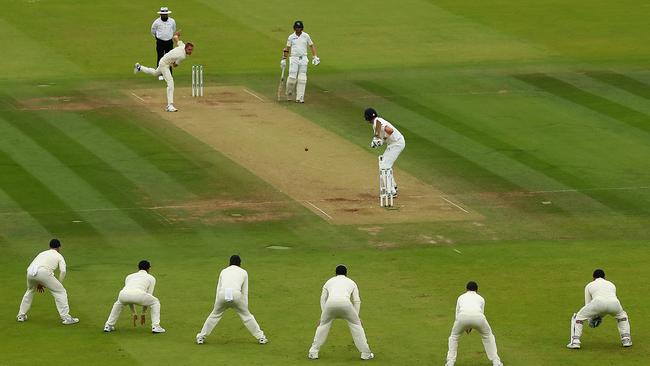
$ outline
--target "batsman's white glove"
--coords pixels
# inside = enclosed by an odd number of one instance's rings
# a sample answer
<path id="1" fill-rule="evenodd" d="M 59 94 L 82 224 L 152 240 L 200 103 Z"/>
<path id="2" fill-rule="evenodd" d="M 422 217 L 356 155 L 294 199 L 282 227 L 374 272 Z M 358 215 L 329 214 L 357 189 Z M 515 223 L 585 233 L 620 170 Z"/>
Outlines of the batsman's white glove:
<path id="1" fill-rule="evenodd" d="M 383 145 L 383 141 L 382 139 L 378 137 L 374 137 L 371 142 L 370 147 L 373 148 L 377 148 Z"/>
<path id="2" fill-rule="evenodd" d="M 312 64 L 315 66 L 320 64 L 320 58 L 318 56 L 314 56 L 312 60 Z"/>
<path id="3" fill-rule="evenodd" d="M 280 64 L 281 68 L 285 68 L 286 66 L 286 59 L 281 59 L 281 60 Z"/>
<path id="4" fill-rule="evenodd" d="M 599 326 L 602 322 L 602 317 L 599 316 L 599 317 L 594 318 L 589 320 L 589 325 L 591 328 L 595 328 Z"/>

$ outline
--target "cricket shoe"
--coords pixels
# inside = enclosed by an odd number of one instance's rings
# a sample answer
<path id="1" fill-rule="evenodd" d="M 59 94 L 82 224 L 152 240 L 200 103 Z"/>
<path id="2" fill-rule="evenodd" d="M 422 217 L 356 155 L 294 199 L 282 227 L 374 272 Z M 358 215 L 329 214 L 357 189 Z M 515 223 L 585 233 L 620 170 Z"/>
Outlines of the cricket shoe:
<path id="1" fill-rule="evenodd" d="M 114 331 L 115 329 L 115 327 L 111 325 L 106 324 L 103 329 L 103 331 L 107 333 L 110 332 Z"/>
<path id="2" fill-rule="evenodd" d="M 309 352 L 308 355 L 308 359 L 313 359 L 311 360 L 319 359 L 319 354 L 316 352 Z"/>
<path id="3" fill-rule="evenodd" d="M 166 111 L 169 112 L 176 112 L 179 110 L 174 107 L 174 106 L 170 104 L 170 105 L 167 106 Z"/>
<path id="4" fill-rule="evenodd" d="M 161 74 L 159 77 L 158 75 L 158 80 L 161 81 L 165 80 L 164 79 L 164 78 Z"/>
<path id="5" fill-rule="evenodd" d="M 262 337 L 258 339 L 258 343 L 264 345 L 262 344 L 266 344 L 268 343 L 268 339 L 266 337 Z"/>
<path id="6" fill-rule="evenodd" d="M 581 347 L 580 342 L 575 342 L 575 341 L 568 344 L 567 343 L 567 348 L 572 349 L 580 349 Z"/>
<path id="7" fill-rule="evenodd" d="M 156 326 L 152 326 L 152 333 L 157 334 L 161 333 L 165 333 L 166 331 L 166 330 L 158 325 Z"/>
<path id="8" fill-rule="evenodd" d="M 26 314 L 19 314 L 17 317 L 17 321 L 20 322 L 25 322 L 27 319 L 28 318 Z"/>
<path id="9" fill-rule="evenodd" d="M 374 358 L 374 354 L 371 352 L 369 353 L 361 353 L 361 359 L 364 360 L 370 360 Z"/>
<path id="10" fill-rule="evenodd" d="M 445 364 L 445 366 L 453 366 L 455 365 L 455 361 L 450 361 L 448 360 Z"/>
<path id="11" fill-rule="evenodd" d="M 75 324 L 79 322 L 79 319 L 71 316 L 68 316 L 62 320 L 62 324 L 65 325 L 70 325 Z"/>
<path id="12" fill-rule="evenodd" d="M 134 66 L 134 71 L 133 69 L 134 74 L 136 74 L 141 71 L 141 65 L 138 63 L 137 62 Z"/>
<path id="13" fill-rule="evenodd" d="M 504 366 L 502 362 L 500 361 L 495 361 L 494 363 L 493 361 L 493 366 Z"/>
<path id="14" fill-rule="evenodd" d="M 632 342 L 630 338 L 623 338 L 622 341 L 622 346 L 624 347 L 628 347 L 632 346 Z"/>
<path id="15" fill-rule="evenodd" d="M 196 338 L 196 342 L 199 346 L 200 345 L 204 344 L 205 340 L 205 337 L 200 335 L 201 334 L 197 334 Z"/>

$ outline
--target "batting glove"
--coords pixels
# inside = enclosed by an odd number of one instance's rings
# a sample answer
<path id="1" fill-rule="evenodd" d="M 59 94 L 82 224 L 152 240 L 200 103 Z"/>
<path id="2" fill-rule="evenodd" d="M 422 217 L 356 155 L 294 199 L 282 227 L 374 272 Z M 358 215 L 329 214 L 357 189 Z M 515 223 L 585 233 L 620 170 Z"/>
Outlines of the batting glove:
<path id="1" fill-rule="evenodd" d="M 312 60 L 312 64 L 315 66 L 320 64 L 320 58 L 318 56 L 314 56 Z"/>
<path id="2" fill-rule="evenodd" d="M 280 64 L 281 68 L 285 68 L 286 66 L 286 59 L 281 59 L 281 60 Z"/>
<path id="3" fill-rule="evenodd" d="M 383 144 L 383 140 L 377 137 L 374 137 L 371 142 L 370 146 L 371 148 L 375 148 L 379 147 Z"/>

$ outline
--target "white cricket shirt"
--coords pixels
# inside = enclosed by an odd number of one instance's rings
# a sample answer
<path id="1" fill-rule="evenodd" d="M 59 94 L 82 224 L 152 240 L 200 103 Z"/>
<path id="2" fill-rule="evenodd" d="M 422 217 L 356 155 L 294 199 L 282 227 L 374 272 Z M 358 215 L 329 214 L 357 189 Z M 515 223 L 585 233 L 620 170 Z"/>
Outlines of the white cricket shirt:
<path id="1" fill-rule="evenodd" d="M 179 40 L 176 47 L 164 55 L 160 60 L 159 65 L 171 66 L 174 64 L 178 65 L 188 56 L 185 52 L 185 44 Z"/>
<path id="2" fill-rule="evenodd" d="M 227 267 L 220 272 L 219 279 L 217 286 L 217 293 L 224 290 L 229 288 L 235 291 L 240 291 L 243 295 L 247 297 L 248 293 L 248 276 L 247 271 L 240 267 L 235 265 L 231 265 Z"/>
<path id="3" fill-rule="evenodd" d="M 381 129 L 380 138 L 386 137 L 386 144 L 404 144 L 404 138 L 400 131 L 388 121 L 380 117 L 376 117 L 372 124 L 373 132 L 377 120 L 381 123 Z M 387 126 L 393 129 L 393 134 L 386 136 L 385 129 Z"/>
<path id="4" fill-rule="evenodd" d="M 176 30 L 176 24 L 173 18 L 169 17 L 166 22 L 161 19 L 162 18 L 158 18 L 152 23 L 151 32 L 153 36 L 161 40 L 166 41 L 171 40 Z"/>
<path id="5" fill-rule="evenodd" d="M 306 32 L 302 32 L 299 37 L 295 32 L 289 36 L 287 42 L 286 46 L 290 47 L 291 51 L 290 57 L 303 57 L 307 56 L 308 52 L 308 46 L 314 45 L 310 37 Z"/>
<path id="6" fill-rule="evenodd" d="M 590 303 L 593 299 L 600 298 L 616 298 L 616 288 L 613 283 L 602 278 L 598 278 L 593 281 L 589 283 L 585 286 L 585 304 Z"/>
<path id="7" fill-rule="evenodd" d="M 467 292 L 459 296 L 457 300 L 456 311 L 456 316 L 462 313 L 469 314 L 484 313 L 485 302 L 484 298 L 474 291 L 467 291 Z"/>
<path id="8" fill-rule="evenodd" d="M 126 291 L 143 292 L 153 294 L 156 283 L 156 279 L 145 270 L 141 270 L 127 276 L 125 280 L 125 285 L 122 291 Z"/>
<path id="9" fill-rule="evenodd" d="M 355 282 L 344 275 L 337 275 L 337 276 L 330 278 L 323 286 L 321 297 L 321 308 L 323 309 L 328 301 L 345 299 L 352 302 L 358 313 L 361 301 L 358 288 Z"/>
<path id="10" fill-rule="evenodd" d="M 42 268 L 46 270 L 50 273 L 53 273 L 58 266 L 60 272 L 59 277 L 59 281 L 62 282 L 65 276 L 66 272 L 66 264 L 64 258 L 57 250 L 53 249 L 49 249 L 38 254 L 31 263 L 28 269 L 28 274 L 31 269 L 38 270 L 36 269 Z"/>

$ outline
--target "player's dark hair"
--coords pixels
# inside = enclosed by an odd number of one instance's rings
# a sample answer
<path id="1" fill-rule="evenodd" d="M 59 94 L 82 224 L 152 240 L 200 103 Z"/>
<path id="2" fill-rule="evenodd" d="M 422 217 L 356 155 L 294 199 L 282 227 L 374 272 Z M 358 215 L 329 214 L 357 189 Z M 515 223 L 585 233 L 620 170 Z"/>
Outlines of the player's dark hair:
<path id="1" fill-rule="evenodd" d="M 232 265 L 240 266 L 241 264 L 241 260 L 240 256 L 235 254 L 230 257 L 229 264 Z"/>
<path id="2" fill-rule="evenodd" d="M 150 264 L 151 263 L 146 260 L 141 260 L 138 265 L 139 270 L 149 270 L 151 266 Z"/>
<path id="3" fill-rule="evenodd" d="M 347 275 L 347 267 L 344 265 L 338 265 L 335 270 L 336 275 Z"/>
<path id="4" fill-rule="evenodd" d="M 470 291 L 477 291 L 478 289 L 478 285 L 477 283 L 473 281 L 469 281 L 466 286 L 466 289 Z"/>
<path id="5" fill-rule="evenodd" d="M 49 243 L 49 247 L 52 248 L 59 248 L 61 245 L 60 241 L 57 239 L 51 239 Z"/>
<path id="6" fill-rule="evenodd" d="M 605 278 L 605 274 L 604 270 L 600 269 L 596 269 L 593 273 L 593 278 Z"/>
<path id="7" fill-rule="evenodd" d="M 185 48 L 190 47 L 188 46 L 194 47 L 194 44 L 192 42 L 189 42 L 185 43 Z"/>

